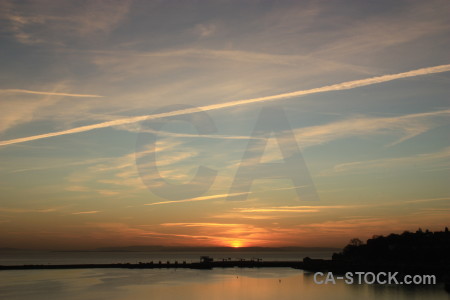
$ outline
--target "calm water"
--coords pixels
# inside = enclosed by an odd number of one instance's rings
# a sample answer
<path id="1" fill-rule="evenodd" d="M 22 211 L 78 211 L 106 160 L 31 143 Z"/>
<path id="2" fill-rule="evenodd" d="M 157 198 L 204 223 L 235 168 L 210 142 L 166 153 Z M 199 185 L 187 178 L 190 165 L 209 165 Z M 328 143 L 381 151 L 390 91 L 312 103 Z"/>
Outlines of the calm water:
<path id="1" fill-rule="evenodd" d="M 177 270 L 152 269 L 148 270 L 102 269 L 88 270 L 43 270 L 21 271 L 0 271 L 0 299 L 132 299 L 228 299 L 331 299 L 335 300 L 344 299 L 430 299 L 437 300 L 450 298 L 441 285 L 422 288 L 410 288 L 391 286 L 345 285 L 340 283 L 333 285 L 315 285 L 311 274 L 305 274 L 299 270 L 279 268 L 275 269 L 236 269 L 192 270 L 181 269 Z"/>
<path id="2" fill-rule="evenodd" d="M 450 295 L 445 292 L 442 285 L 419 287 L 363 285 L 346 285 L 342 282 L 332 285 L 315 285 L 312 274 L 288 268 L 278 268 L 244 269 L 234 268 L 232 269 L 198 270 L 180 269 L 144 269 L 138 270 L 116 269 L 47 270 L 4 271 L 0 271 L 0 299 L 146 299 L 218 299 L 275 299 L 279 300 L 290 299 L 410 299 L 450 299 Z M 64 259 L 64 263 L 98 261 L 100 253 L 81 256 L 75 254 L 59 253 L 59 256 L 40 256 L 29 257 L 27 261 L 43 260 L 55 264 Z M 142 257 L 134 257 L 145 254 L 129 253 L 109 253 L 104 262 L 131 262 Z M 153 253 L 155 257 L 159 255 L 161 259 L 182 258 L 186 253 L 166 255 Z M 1 257 L 0 264 L 10 263 L 13 255 Z M 268 256 L 278 257 L 279 254 L 273 253 L 265 255 L 258 255 L 269 261 Z M 198 260 L 198 253 L 191 253 L 193 262 Z M 288 259 L 285 252 L 281 259 Z M 15 262 L 20 261 L 16 254 Z M 215 257 L 222 256 L 216 252 Z"/>

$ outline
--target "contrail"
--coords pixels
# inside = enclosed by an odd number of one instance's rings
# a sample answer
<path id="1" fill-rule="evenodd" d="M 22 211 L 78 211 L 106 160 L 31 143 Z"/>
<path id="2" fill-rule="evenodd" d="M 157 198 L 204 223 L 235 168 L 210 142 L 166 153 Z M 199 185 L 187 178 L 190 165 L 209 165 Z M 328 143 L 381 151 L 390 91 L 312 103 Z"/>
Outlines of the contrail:
<path id="1" fill-rule="evenodd" d="M 236 197 L 236 196 L 252 194 L 252 192 L 238 192 L 240 193 L 235 193 L 219 194 L 207 196 L 203 196 L 181 200 L 167 201 L 143 204 L 148 206 L 166 204 L 189 202 L 200 201 L 213 200 L 232 197 Z M 306 187 L 304 186 L 296 186 L 292 187 L 278 188 L 267 190 L 270 191 L 291 190 L 293 189 Z"/>
<path id="2" fill-rule="evenodd" d="M 169 204 L 174 203 L 191 202 L 198 201 L 213 200 L 237 196 L 245 194 L 249 194 L 251 192 L 243 192 L 239 193 L 225 194 L 220 194 L 208 196 L 202 196 L 194 198 L 180 200 L 168 201 L 158 202 L 146 204 L 143 204 L 149 206 L 154 205 Z"/>
<path id="3" fill-rule="evenodd" d="M 103 128 L 133 123 L 142 121 L 195 113 L 200 110 L 207 111 L 220 109 L 261 102 L 279 100 L 300 96 L 320 93 L 332 91 L 345 90 L 386 82 L 399 79 L 438 73 L 450 71 L 450 64 L 418 69 L 401 73 L 385 75 L 358 80 L 344 82 L 336 84 L 310 89 L 291 92 L 268 96 L 233 101 L 224 103 L 203 106 L 201 107 L 184 109 L 163 113 L 126 118 L 79 127 L 67 130 L 9 140 L 0 141 L 0 146 L 15 144 L 30 141 L 52 137 L 88 131 Z"/>
<path id="4" fill-rule="evenodd" d="M 91 97 L 89 98 L 96 97 L 104 97 L 99 95 L 81 94 L 62 93 L 56 92 L 49 92 L 37 91 L 18 89 L 0 89 L 0 93 L 19 93 L 36 94 L 41 95 L 58 96 L 77 97 Z"/>

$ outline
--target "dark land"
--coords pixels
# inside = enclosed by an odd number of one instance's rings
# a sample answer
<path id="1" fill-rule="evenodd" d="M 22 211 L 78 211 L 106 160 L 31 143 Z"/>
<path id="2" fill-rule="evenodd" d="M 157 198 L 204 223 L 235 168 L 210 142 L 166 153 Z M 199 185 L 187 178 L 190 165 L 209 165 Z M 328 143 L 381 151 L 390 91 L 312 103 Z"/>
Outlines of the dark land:
<path id="1" fill-rule="evenodd" d="M 446 291 L 450 292 L 450 233 L 447 226 L 444 231 L 432 232 L 428 230 L 423 231 L 421 228 L 414 233 L 406 231 L 401 234 L 391 234 L 387 236 L 375 236 L 364 243 L 360 240 L 356 238 L 351 240 L 349 244 L 339 253 L 334 253 L 331 260 L 312 259 L 307 257 L 303 259 L 302 269 L 313 272 L 320 271 L 332 272 L 338 274 L 343 274 L 347 272 L 398 272 L 400 277 L 407 275 L 435 275 L 438 282 L 444 282 Z"/>
<path id="2" fill-rule="evenodd" d="M 447 227 L 444 231 L 432 232 L 428 230 L 424 231 L 420 229 L 414 233 L 406 231 L 401 234 L 391 234 L 387 236 L 375 236 L 364 243 L 360 240 L 356 238 L 351 240 L 349 244 L 339 253 L 334 253 L 331 260 L 317 260 L 306 258 L 303 261 L 305 265 L 304 267 L 312 270 L 316 269 L 343 270 L 349 271 L 358 270 L 366 270 L 370 271 L 395 269 L 400 270 L 446 271 L 448 272 L 450 268 L 450 233 Z"/>
<path id="3" fill-rule="evenodd" d="M 285 267 L 302 268 L 303 263 L 300 261 L 264 261 L 256 259 L 248 260 L 227 260 L 215 261 L 208 257 L 204 257 L 199 262 L 191 263 L 173 261 L 141 262 L 136 264 L 128 263 L 106 264 L 83 264 L 61 265 L 27 265 L 5 266 L 0 266 L 0 270 L 22 270 L 45 269 L 75 269 L 98 268 L 116 268 L 139 269 L 154 269 L 177 268 L 200 269 L 225 268 L 232 268 L 236 267 L 243 268 L 279 267 Z"/>

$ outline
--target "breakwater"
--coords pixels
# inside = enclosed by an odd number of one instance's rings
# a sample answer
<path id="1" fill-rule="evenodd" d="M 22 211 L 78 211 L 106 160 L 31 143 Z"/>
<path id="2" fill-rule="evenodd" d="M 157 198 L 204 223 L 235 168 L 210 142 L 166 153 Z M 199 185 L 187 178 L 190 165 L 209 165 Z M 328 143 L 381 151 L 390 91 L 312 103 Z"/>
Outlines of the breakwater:
<path id="1" fill-rule="evenodd" d="M 242 260 L 232 261 L 226 260 L 224 261 L 211 261 L 193 262 L 189 263 L 184 261 L 180 262 L 176 261 L 168 261 L 129 263 L 99 264 L 75 264 L 45 265 L 22 265 L 0 266 L 0 270 L 22 270 L 45 269 L 83 269 L 106 268 L 146 269 L 158 269 L 176 268 L 199 269 L 228 268 L 232 268 L 236 267 L 241 268 L 256 268 L 279 267 L 288 267 L 301 269 L 304 264 L 300 261 L 272 261 L 250 260 Z"/>

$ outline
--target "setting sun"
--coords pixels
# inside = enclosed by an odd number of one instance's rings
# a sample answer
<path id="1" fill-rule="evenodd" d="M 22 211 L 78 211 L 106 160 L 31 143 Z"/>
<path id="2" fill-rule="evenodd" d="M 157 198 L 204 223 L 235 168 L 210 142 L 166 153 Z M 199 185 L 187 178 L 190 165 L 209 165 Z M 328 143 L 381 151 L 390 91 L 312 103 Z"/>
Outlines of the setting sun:
<path id="1" fill-rule="evenodd" d="M 243 246 L 243 243 L 240 241 L 232 241 L 231 243 L 231 247 L 235 248 L 239 248 Z"/>

